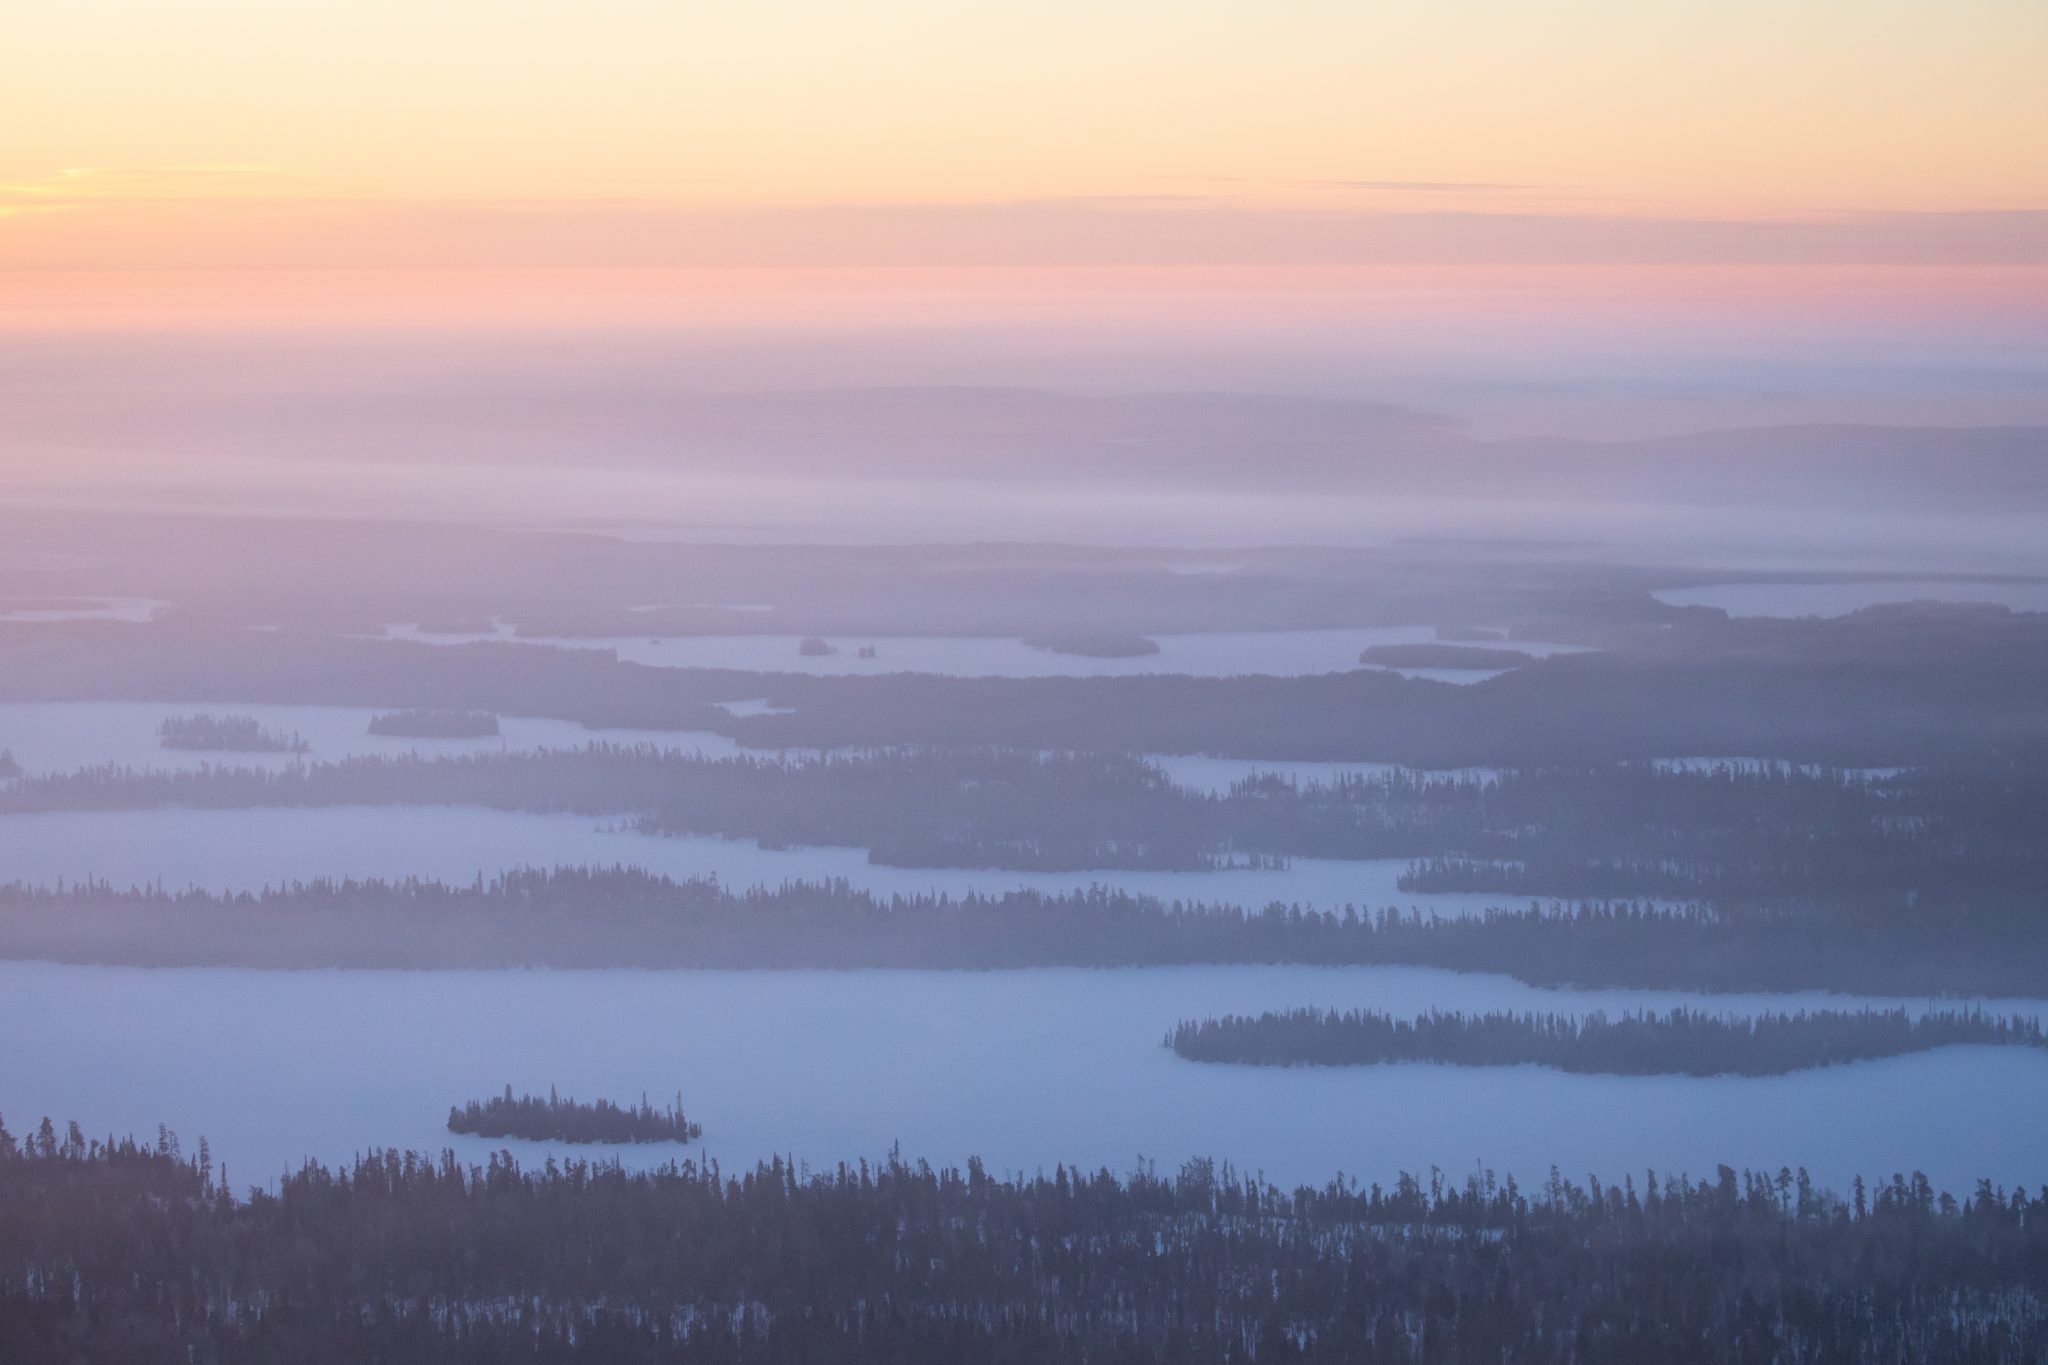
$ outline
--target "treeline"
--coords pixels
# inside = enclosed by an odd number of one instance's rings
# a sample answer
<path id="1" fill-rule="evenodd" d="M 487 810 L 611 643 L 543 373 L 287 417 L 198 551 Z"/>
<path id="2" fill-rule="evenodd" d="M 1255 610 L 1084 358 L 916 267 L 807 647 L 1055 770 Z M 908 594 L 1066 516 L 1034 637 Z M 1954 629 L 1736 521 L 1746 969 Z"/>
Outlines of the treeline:
<path id="1" fill-rule="evenodd" d="M 656 1110 L 643 1095 L 638 1106 L 623 1106 L 604 1099 L 588 1102 L 560 1098 L 552 1088 L 546 1099 L 532 1095 L 515 1097 L 509 1083 L 501 1096 L 450 1109 L 447 1125 L 451 1132 L 488 1138 L 514 1138 L 582 1143 L 690 1142 L 701 1136 L 702 1128 L 683 1114 L 680 1093 L 666 1110 Z"/>
<path id="2" fill-rule="evenodd" d="M 2048 1352 L 2048 1303 L 2038 1291 L 2048 1252 L 2048 1196 L 1983 1183 L 1960 1199 L 1902 1175 L 1838 1198 L 1794 1171 L 1575 1183 L 1557 1177 L 1530 1191 L 1487 1174 L 1363 1187 L 1345 1180 L 1287 1191 L 1206 1160 L 1170 1173 L 1055 1170 L 1011 1178 L 890 1158 L 804 1174 L 778 1159 L 729 1176 L 714 1163 L 677 1162 L 645 1174 L 576 1160 L 528 1170 L 503 1153 L 479 1165 L 391 1150 L 334 1169 L 313 1164 L 240 1198 L 204 1152 L 185 1158 L 168 1132 L 153 1147 L 56 1130 L 48 1121 L 22 1142 L 0 1130 L 0 1359 L 31 1361 L 215 1360 L 243 1365 L 336 1365 L 364 1361 L 748 1364 L 808 1360 L 924 1365 L 1512 1361 L 1525 1365 L 1572 1362 L 1941 1361 L 2020 1365 Z"/>
<path id="3" fill-rule="evenodd" d="M 23 770 L 11 750 L 0 748 L 0 781 L 7 781 L 15 779 L 21 776 Z"/>
<path id="4" fill-rule="evenodd" d="M 158 731 L 160 746 L 170 749 L 262 753 L 307 753 L 311 747 L 299 734 L 281 732 L 263 726 L 257 718 L 247 715 L 219 715 L 201 714 L 167 717 L 160 725 Z"/>
<path id="5" fill-rule="evenodd" d="M 1813 914 L 1733 919 L 1620 904 L 1537 908 L 1452 920 L 1356 907 L 1324 911 L 1277 904 L 1252 914 L 1231 906 L 1163 902 L 1105 888 L 1064 895 L 875 896 L 835 882 L 733 892 L 710 880 L 678 882 L 630 869 L 560 869 L 454 886 L 431 882 L 312 882 L 247 894 L 116 888 L 93 883 L 51 887 L 0 886 L 0 958 L 125 965 L 270 967 L 983 968 L 1232 964 L 1405 965 L 1505 974 L 1536 985 L 1727 991 L 1831 990 L 1872 995 L 2042 996 L 2048 982 L 2048 925 L 2041 921 Z"/>
<path id="6" fill-rule="evenodd" d="M 1466 1066 L 1539 1065 L 1576 1073 L 1642 1075 L 1772 1075 L 1959 1045 L 2045 1046 L 2039 1019 L 1950 1010 L 1911 1015 L 1903 1009 L 1764 1013 L 1731 1018 L 1683 1008 L 1663 1013 L 1586 1014 L 1488 1012 L 1481 1014 L 1434 1011 L 1410 1019 L 1370 1010 L 1304 1009 L 1180 1022 L 1167 1036 L 1166 1046 L 1186 1059 L 1205 1062 L 1284 1066 L 1351 1066 L 1417 1061 Z"/>
<path id="7" fill-rule="evenodd" d="M 414 738 L 479 738 L 497 736 L 501 733 L 498 715 L 489 711 L 436 709 L 410 709 L 374 714 L 368 722 L 368 733 L 375 735 Z"/>

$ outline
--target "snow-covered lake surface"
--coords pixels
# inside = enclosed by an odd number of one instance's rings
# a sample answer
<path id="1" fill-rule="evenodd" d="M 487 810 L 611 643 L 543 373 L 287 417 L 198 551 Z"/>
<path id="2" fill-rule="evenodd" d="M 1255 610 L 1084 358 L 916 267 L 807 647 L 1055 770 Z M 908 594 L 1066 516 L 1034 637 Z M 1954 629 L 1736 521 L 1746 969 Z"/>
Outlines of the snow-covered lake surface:
<path id="1" fill-rule="evenodd" d="M 367 732 L 374 708 L 195 703 L 62 702 L 58 703 L 0 703 L 0 750 L 11 751 L 26 773 L 66 771 L 109 763 L 133 768 L 282 767 L 300 759 L 287 753 L 249 753 L 168 749 L 160 745 L 158 728 L 167 717 L 197 714 L 253 716 L 266 730 L 303 737 L 311 748 L 302 758 L 315 763 L 365 755 L 445 754 L 583 747 L 594 742 L 625 744 L 644 743 L 722 758 L 741 752 L 732 739 L 705 731 L 590 730 L 575 722 L 533 717 L 502 716 L 500 736 L 454 739 L 378 736 Z"/>
<path id="2" fill-rule="evenodd" d="M 1654 592 L 1654 597 L 1668 605 L 1717 607 L 1736 617 L 1836 617 L 1876 605 L 1914 601 L 1999 604 L 2020 611 L 2048 611 L 2048 583 L 2007 583 L 1929 580 L 1894 580 L 1834 583 L 1792 583 L 1750 582 L 1713 584 Z"/>
<path id="3" fill-rule="evenodd" d="M 1190 1155 L 1216 1155 L 1290 1185 L 1345 1172 L 1370 1182 L 1440 1166 L 1453 1181 L 1483 1165 L 1535 1185 L 1553 1165 L 1574 1178 L 1759 1168 L 1806 1167 L 1826 1186 L 1917 1169 L 1953 1192 L 1984 1176 L 2005 1184 L 2040 1182 L 2048 1123 L 2048 1051 L 1965 1047 L 1772 1078 L 1579 1077 L 1535 1068 L 1392 1067 L 1273 1069 L 1184 1063 L 1160 1045 L 1180 1017 L 1302 1006 L 1561 1010 L 1657 1008 L 1700 1000 L 1651 992 L 1550 993 L 1501 979 L 1403 968 L 1199 968 L 990 972 L 301 972 L 124 969 L 0 963 L 0 1107 L 17 1133 L 46 1115 L 79 1120 L 89 1134 L 178 1130 L 189 1153 L 203 1134 L 237 1188 L 267 1182 L 308 1156 L 334 1161 L 379 1148 L 454 1149 L 468 1162 L 504 1145 L 530 1160 L 571 1151 L 615 1153 L 634 1165 L 709 1154 L 731 1169 L 780 1152 L 817 1166 L 888 1151 L 954 1164 L 979 1154 L 997 1171 L 1049 1169 L 1056 1161 L 1128 1172 L 1141 1156 L 1168 1169 Z M 706 1129 L 700 1146 L 578 1149 L 458 1138 L 443 1129 L 448 1107 L 511 1086 L 618 1099 L 676 1094 Z M 1727 1012 L 1856 1002 L 1833 997 L 1713 997 Z"/>
<path id="4" fill-rule="evenodd" d="M 799 652 L 804 636 L 775 634 L 600 638 L 515 637 L 507 628 L 488 635 L 423 634 L 413 625 L 390 626 L 391 636 L 441 644 L 520 639 L 527 643 L 615 650 L 621 659 L 649 665 L 839 676 L 910 672 L 965 676 L 1037 677 L 1172 674 L 1200 676 L 1308 676 L 1360 669 L 1359 653 L 1370 645 L 1435 643 L 1434 626 L 1157 634 L 1158 653 L 1126 658 L 1092 658 L 1032 648 L 1019 639 L 994 637 L 823 637 L 834 653 L 810 656 Z M 1494 671 L 1466 669 L 1403 669 L 1391 671 L 1461 683 L 1481 681 Z M 1514 640 L 1509 647 L 1534 655 L 1570 651 L 1571 646 Z M 873 658 L 859 657 L 864 646 L 876 650 Z"/>
<path id="5" fill-rule="evenodd" d="M 461 807 L 347 807 L 55 812 L 0 816 L 0 880 L 41 884 L 97 879 L 122 887 L 160 883 L 172 889 L 249 890 L 318 878 L 434 878 L 458 884 L 526 867 L 626 865 L 682 878 L 714 875 L 728 888 L 776 887 L 790 881 L 842 880 L 880 895 L 991 892 L 1028 888 L 1057 892 L 1109 885 L 1163 898 L 1260 907 L 1278 901 L 1328 908 L 1419 908 L 1449 917 L 1476 914 L 1493 905 L 1526 906 L 1527 899 L 1471 893 L 1411 894 L 1395 887 L 1408 860 L 1294 860 L 1286 869 L 1056 872 L 897 868 L 870 864 L 863 849 L 842 847 L 763 848 L 751 840 L 646 835 L 620 828 L 621 821 Z"/>

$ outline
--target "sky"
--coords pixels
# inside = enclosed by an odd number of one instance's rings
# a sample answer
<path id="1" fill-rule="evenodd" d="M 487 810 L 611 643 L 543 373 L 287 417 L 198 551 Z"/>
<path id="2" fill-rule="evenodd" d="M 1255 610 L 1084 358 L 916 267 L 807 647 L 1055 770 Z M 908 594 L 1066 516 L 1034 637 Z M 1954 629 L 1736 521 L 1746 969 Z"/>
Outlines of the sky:
<path id="1" fill-rule="evenodd" d="M 1808 0 L 1804 4 L 1588 0 L 1256 4 L 1158 0 L 700 4 L 685 0 L 346 0 L 85 0 L 17 9 L 0 46 L 0 270 L 867 267 L 1353 267 L 1390 264 L 1657 265 L 1988 267 L 2048 264 L 2048 9 L 2033 0 Z"/>
<path id="2" fill-rule="evenodd" d="M 877 385 L 1026 385 L 1089 391 L 1244 390 L 1395 403 L 1484 439 L 1650 437 L 1729 426 L 1818 422 L 2048 424 L 2048 6 L 2037 0 L 1372 0 L 1034 0 L 702 3 L 698 0 L 76 0 L 14 7 L 0 27 L 0 397 L 19 417 L 0 447 L 0 486 L 53 479 L 162 490 L 221 447 L 304 454 L 322 434 L 262 425 L 285 387 L 410 431 L 420 392 L 469 393 L 463 441 L 492 447 L 517 400 L 573 371 L 659 374 L 656 386 L 732 390 Z M 602 462 L 597 439 L 564 455 Z"/>

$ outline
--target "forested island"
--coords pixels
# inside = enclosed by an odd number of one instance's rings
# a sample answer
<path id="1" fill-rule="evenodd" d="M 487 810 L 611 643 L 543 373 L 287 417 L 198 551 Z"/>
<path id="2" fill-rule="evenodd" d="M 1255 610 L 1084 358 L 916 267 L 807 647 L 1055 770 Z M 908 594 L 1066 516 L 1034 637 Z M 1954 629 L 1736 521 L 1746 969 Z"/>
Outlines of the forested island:
<path id="1" fill-rule="evenodd" d="M 451 1132 L 488 1138 L 512 1137 L 530 1140 L 616 1144 L 658 1142 L 686 1143 L 701 1137 L 701 1125 L 689 1121 L 682 1110 L 680 1093 L 668 1108 L 657 1111 L 643 1095 L 638 1106 L 624 1106 L 602 1099 L 587 1103 L 559 1097 L 552 1088 L 546 1099 L 531 1095 L 515 1097 L 509 1084 L 502 1095 L 450 1109 L 447 1125 Z"/>
<path id="2" fill-rule="evenodd" d="M 554 868 L 456 886 L 430 882 L 314 881 L 242 895 L 73 883 L 60 888 L 0 885 L 0 959 L 127 965 L 301 968 L 660 967 L 889 967 L 926 969 L 1223 964 L 1406 965 L 1504 974 L 1535 985 L 1722 991 L 1831 990 L 1872 995 L 2039 996 L 2048 975 L 2048 926 L 2038 917 L 1815 914 L 1707 915 L 1625 904 L 1536 907 L 1453 920 L 1358 907 L 1329 911 L 1274 905 L 1250 914 L 1236 907 L 1169 903 L 1106 888 L 1064 895 L 874 896 L 835 882 L 733 892 L 709 880 L 678 882 L 631 869 Z"/>
<path id="3" fill-rule="evenodd" d="M 247 715 L 218 715 L 202 714 L 167 717 L 158 728 L 160 746 L 168 749 L 257 753 L 307 753 L 311 747 L 299 734 L 277 731 L 264 726 L 255 717 Z"/>
<path id="4" fill-rule="evenodd" d="M 1630 1075 L 1772 1075 L 1959 1045 L 2043 1046 L 2046 1040 L 2039 1019 L 1951 1010 L 1912 1015 L 1902 1009 L 1774 1013 L 1729 1017 L 1688 1009 L 1649 1013 L 1571 1015 L 1497 1012 L 1478 1014 L 1433 1011 L 1411 1019 L 1369 1010 L 1302 1009 L 1180 1022 L 1165 1041 L 1181 1057 L 1202 1062 L 1286 1066 L 1353 1066 L 1408 1062 L 1477 1066 L 1537 1065 L 1578 1073 Z"/>
<path id="5" fill-rule="evenodd" d="M 0 749 L 0 781 L 6 781 L 15 779 L 21 776 L 23 770 L 11 751 L 7 749 Z"/>
<path id="6" fill-rule="evenodd" d="M 0 1360 L 231 1360 L 243 1365 L 332 1365 L 369 1360 L 757 1363 L 793 1361 L 1192 1365 L 1232 1362 L 1643 1361 L 1910 1360 L 2022 1365 L 2047 1353 L 2048 1195 L 1982 1183 L 1959 1198 L 1903 1174 L 1831 1194 L 1794 1170 L 1571 1183 L 1556 1175 L 1532 1189 L 1487 1173 L 1365 1186 L 1343 1178 L 1289 1191 L 1203 1159 L 1168 1173 L 1055 1168 L 1012 1178 L 890 1157 L 806 1173 L 779 1159 L 734 1173 L 688 1160 L 636 1175 L 605 1161 L 522 1166 L 507 1153 L 467 1166 L 450 1154 L 378 1152 L 339 1169 L 312 1164 L 240 1196 L 201 1143 L 189 1157 L 167 1130 L 151 1145 L 97 1138 L 45 1121 L 21 1140 L 0 1129 Z"/>
<path id="7" fill-rule="evenodd" d="M 411 709 L 373 715 L 368 723 L 368 733 L 375 735 L 414 738 L 480 738 L 500 735 L 499 717 L 490 711 L 434 709 Z"/>

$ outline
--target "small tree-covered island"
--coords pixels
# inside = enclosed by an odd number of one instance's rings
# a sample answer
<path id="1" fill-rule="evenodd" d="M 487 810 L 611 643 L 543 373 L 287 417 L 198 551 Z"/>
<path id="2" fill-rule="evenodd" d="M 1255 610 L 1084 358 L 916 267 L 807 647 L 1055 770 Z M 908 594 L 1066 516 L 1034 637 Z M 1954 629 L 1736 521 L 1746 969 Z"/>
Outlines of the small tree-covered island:
<path id="1" fill-rule="evenodd" d="M 166 749 L 255 753 L 308 753 L 312 747 L 300 734 L 279 731 L 265 726 L 254 716 L 200 714 L 166 717 L 158 729 L 160 746 Z"/>
<path id="2" fill-rule="evenodd" d="M 1664 1014 L 1585 1015 L 1433 1012 L 1409 1020 L 1374 1011 L 1298 1010 L 1180 1022 L 1165 1041 L 1180 1057 L 1206 1062 L 1283 1066 L 1350 1066 L 1411 1062 L 1474 1066 L 1538 1065 L 1578 1073 L 1655 1075 L 1771 1075 L 1967 1044 L 2041 1046 L 2048 1043 L 2039 1019 L 1950 1010 L 1911 1015 L 1902 1009 L 1771 1013 L 1732 1018 L 1678 1008 Z"/>
<path id="3" fill-rule="evenodd" d="M 451 1132 L 488 1138 L 513 1138 L 574 1143 L 615 1144 L 659 1142 L 687 1143 L 701 1136 L 701 1126 L 685 1117 L 679 1093 L 668 1109 L 656 1110 L 643 1095 L 637 1107 L 620 1105 L 604 1099 L 588 1102 L 559 1097 L 552 1087 L 546 1099 L 529 1095 L 515 1097 L 509 1084 L 500 1096 L 450 1109 L 447 1125 Z"/>

